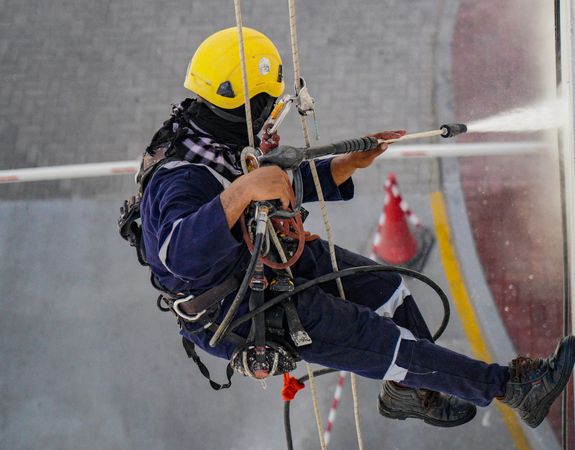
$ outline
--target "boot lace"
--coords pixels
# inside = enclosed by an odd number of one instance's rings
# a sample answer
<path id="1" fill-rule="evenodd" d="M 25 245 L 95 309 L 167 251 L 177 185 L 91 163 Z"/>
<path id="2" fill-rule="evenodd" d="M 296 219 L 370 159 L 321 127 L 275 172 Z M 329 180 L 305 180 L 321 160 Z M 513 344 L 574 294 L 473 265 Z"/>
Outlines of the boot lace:
<path id="1" fill-rule="evenodd" d="M 510 368 L 513 374 L 512 380 L 515 382 L 519 382 L 531 376 L 538 371 L 541 365 L 541 360 L 537 359 L 533 359 L 525 357 L 519 357 L 511 361 Z"/>

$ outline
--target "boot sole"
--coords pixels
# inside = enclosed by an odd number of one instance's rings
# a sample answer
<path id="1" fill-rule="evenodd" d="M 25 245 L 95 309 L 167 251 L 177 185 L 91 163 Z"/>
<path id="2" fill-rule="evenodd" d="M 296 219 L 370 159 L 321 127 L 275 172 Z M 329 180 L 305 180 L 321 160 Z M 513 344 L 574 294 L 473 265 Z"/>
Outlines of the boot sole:
<path id="1" fill-rule="evenodd" d="M 552 404 L 561 393 L 569 380 L 575 361 L 575 336 L 570 336 L 563 339 L 559 344 L 555 352 L 556 353 L 560 346 L 564 345 L 563 351 L 565 351 L 568 358 L 560 379 L 555 388 L 546 395 L 540 402 L 540 406 L 529 414 L 523 419 L 530 427 L 534 428 L 541 424 L 547 415 Z"/>
<path id="2" fill-rule="evenodd" d="M 386 409 L 380 400 L 378 403 L 378 408 L 379 412 L 382 416 L 394 419 L 404 420 L 408 418 L 413 418 L 422 420 L 426 423 L 438 427 L 443 427 L 448 428 L 462 425 L 470 421 L 475 417 L 477 410 L 473 409 L 471 415 L 465 416 L 458 420 L 447 422 L 431 418 L 422 414 L 393 411 Z"/>

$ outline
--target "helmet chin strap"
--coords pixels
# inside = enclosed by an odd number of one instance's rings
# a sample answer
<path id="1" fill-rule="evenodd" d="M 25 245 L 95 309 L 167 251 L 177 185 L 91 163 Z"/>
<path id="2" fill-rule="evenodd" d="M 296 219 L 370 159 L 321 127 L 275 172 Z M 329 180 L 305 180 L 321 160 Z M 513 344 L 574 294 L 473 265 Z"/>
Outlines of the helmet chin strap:
<path id="1" fill-rule="evenodd" d="M 210 103 L 198 96 L 197 100 L 205 105 L 215 114 L 219 117 L 227 121 L 234 123 L 246 123 L 245 115 L 239 116 L 231 113 Z M 256 133 L 260 131 L 273 108 L 276 99 L 273 97 L 269 97 L 264 108 L 258 117 L 253 122 L 253 129 Z"/>

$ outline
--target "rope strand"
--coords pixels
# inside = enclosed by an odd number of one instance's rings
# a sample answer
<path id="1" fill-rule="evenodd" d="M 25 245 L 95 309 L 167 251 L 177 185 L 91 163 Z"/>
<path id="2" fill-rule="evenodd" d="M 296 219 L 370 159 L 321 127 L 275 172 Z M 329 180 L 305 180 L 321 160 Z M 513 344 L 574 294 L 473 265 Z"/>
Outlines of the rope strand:
<path id="1" fill-rule="evenodd" d="M 247 71 L 245 56 L 245 50 L 243 36 L 243 28 L 242 21 L 240 0 L 234 0 L 235 13 L 236 19 L 236 25 L 238 32 L 241 67 L 243 85 L 244 95 L 244 100 L 246 120 L 249 143 L 250 147 L 254 148 L 255 144 L 252 121 L 251 107 L 248 88 Z"/>
<path id="2" fill-rule="evenodd" d="M 332 266 L 334 271 L 338 271 L 333 235 L 325 202 L 315 162 L 312 159 L 309 163 L 312 176 L 316 190 L 327 236 Z M 297 35 L 295 9 L 295 0 L 288 0 L 289 15 L 290 23 L 290 33 L 296 93 L 297 95 L 301 89 L 301 72 L 299 60 L 299 51 L 297 43 Z M 352 393 L 354 408 L 354 416 L 359 450 L 363 450 L 363 441 L 359 416 L 359 403 L 356 379 L 355 374 L 351 373 L 351 379 Z M 310 147 L 309 131 L 305 115 L 300 116 L 306 149 Z M 336 281 L 340 297 L 345 300 L 345 294 L 341 279 L 338 277 Z M 318 421 L 318 431 L 320 435 L 320 442 L 323 450 L 325 445 L 321 426 Z M 310 373 L 310 383 L 313 383 L 313 374 L 308 365 L 308 373 Z M 317 400 L 314 394 L 314 408 Z M 319 409 L 316 414 L 316 420 L 319 413 Z"/>
<path id="3" fill-rule="evenodd" d="M 321 420 L 321 416 L 319 408 L 319 404 L 317 400 L 317 393 L 314 375 L 310 364 L 306 362 L 306 367 L 310 384 L 310 389 L 312 396 L 312 400 L 316 422 L 317 429 L 319 434 L 320 444 L 322 450 L 327 450 L 327 447 L 325 443 L 324 438 L 323 428 Z"/>

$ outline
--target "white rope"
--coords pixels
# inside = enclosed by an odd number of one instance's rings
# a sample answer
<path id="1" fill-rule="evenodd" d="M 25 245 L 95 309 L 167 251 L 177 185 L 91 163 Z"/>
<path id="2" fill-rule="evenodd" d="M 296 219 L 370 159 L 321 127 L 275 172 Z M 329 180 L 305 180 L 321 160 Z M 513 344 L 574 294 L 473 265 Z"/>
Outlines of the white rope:
<path id="1" fill-rule="evenodd" d="M 327 447 L 324 435 L 321 419 L 321 414 L 319 408 L 319 403 L 317 399 L 317 391 L 312 368 L 310 364 L 306 362 L 306 371 L 307 371 L 310 384 L 310 388 L 317 430 L 318 430 L 320 441 L 321 450 L 327 450 Z M 288 260 L 273 227 L 269 221 L 267 230 L 277 250 L 281 260 L 284 263 Z M 286 269 L 290 277 L 294 277 L 291 270 L 288 266 Z"/>
<path id="2" fill-rule="evenodd" d="M 248 88 L 247 71 L 245 56 L 245 50 L 243 36 L 243 31 L 241 11 L 240 0 L 234 0 L 235 13 L 236 19 L 236 25 L 238 32 L 240 57 L 244 96 L 244 100 L 246 120 L 248 134 L 249 144 L 250 147 L 254 148 L 255 144 L 252 122 L 251 107 Z"/>
<path id="3" fill-rule="evenodd" d="M 318 430 L 320 441 L 321 450 L 327 450 L 327 445 L 325 440 L 325 436 L 322 425 L 320 409 L 319 408 L 319 403 L 317 399 L 317 392 L 315 378 L 313 374 L 313 370 L 310 364 L 306 362 L 306 371 L 307 371 L 310 384 L 310 388 L 317 430 Z M 281 260 L 284 263 L 288 260 L 272 225 L 268 221 L 268 228 L 267 230 L 277 250 Z M 294 277 L 291 270 L 288 266 L 286 269 L 290 277 Z"/>
<path id="4" fill-rule="evenodd" d="M 267 231 L 280 257 L 281 261 L 285 264 L 287 261 L 287 257 L 285 253 L 271 221 L 268 224 Z M 290 267 L 286 267 L 286 271 L 291 278 L 293 278 L 293 274 Z"/>
<path id="5" fill-rule="evenodd" d="M 327 236 L 330 255 L 333 270 L 338 271 L 333 235 L 325 202 L 316 166 L 314 161 L 310 159 L 309 163 L 312 176 L 316 190 Z M 301 88 L 301 74 L 297 41 L 296 19 L 295 12 L 295 4 L 294 0 L 288 0 L 289 15 L 290 23 L 290 33 L 296 92 L 298 95 Z M 354 416 L 359 450 L 363 450 L 363 441 L 359 416 L 359 405 L 357 387 L 355 374 L 351 373 L 351 378 L 352 394 L 354 406 Z M 310 148 L 309 132 L 305 115 L 300 115 L 306 148 Z M 317 407 L 316 420 L 318 423 L 318 429 L 322 450 L 326 449 L 321 425 L 321 421 L 318 420 L 319 412 L 319 407 Z M 340 297 L 346 299 L 341 279 L 338 277 L 336 281 Z M 308 371 L 310 378 L 310 383 L 313 389 L 314 384 L 312 372 L 308 365 Z M 312 388 L 314 406 L 314 412 L 316 409 L 317 399 Z"/>
<path id="6" fill-rule="evenodd" d="M 321 420 L 321 416 L 319 408 L 319 404 L 317 400 L 317 393 L 315 379 L 312 368 L 310 364 L 306 363 L 306 367 L 310 384 L 310 388 L 311 392 L 315 418 L 316 420 L 316 425 L 319 433 L 320 445 L 322 450 L 327 450 L 327 447 L 325 443 L 322 423 Z"/>
<path id="7" fill-rule="evenodd" d="M 317 393 L 315 379 L 311 365 L 306 362 L 306 369 L 310 383 L 310 388 L 315 418 L 320 440 L 320 445 L 322 450 L 327 450 L 327 446 L 321 420 L 321 414 L 319 408 L 319 403 L 317 400 Z M 274 229 L 272 224 L 269 221 L 267 231 L 271 238 L 277 250 L 283 264 L 288 260 Z M 286 269 L 290 277 L 294 277 L 291 270 L 288 266 Z"/>

